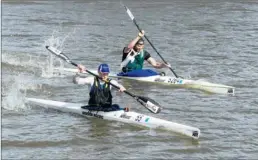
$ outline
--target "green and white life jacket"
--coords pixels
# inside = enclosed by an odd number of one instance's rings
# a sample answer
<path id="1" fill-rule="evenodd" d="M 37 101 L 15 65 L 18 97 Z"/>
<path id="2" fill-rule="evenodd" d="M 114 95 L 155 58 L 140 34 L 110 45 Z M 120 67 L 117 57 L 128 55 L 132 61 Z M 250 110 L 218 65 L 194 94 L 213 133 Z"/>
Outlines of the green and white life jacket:
<path id="1" fill-rule="evenodd" d="M 131 55 L 131 52 L 135 52 L 132 50 L 133 51 L 129 52 L 127 56 L 121 64 L 122 70 L 124 72 L 128 72 L 134 70 L 142 69 L 143 68 L 144 60 L 144 53 L 146 52 L 145 50 L 141 50 L 141 51 L 133 55 Z"/>

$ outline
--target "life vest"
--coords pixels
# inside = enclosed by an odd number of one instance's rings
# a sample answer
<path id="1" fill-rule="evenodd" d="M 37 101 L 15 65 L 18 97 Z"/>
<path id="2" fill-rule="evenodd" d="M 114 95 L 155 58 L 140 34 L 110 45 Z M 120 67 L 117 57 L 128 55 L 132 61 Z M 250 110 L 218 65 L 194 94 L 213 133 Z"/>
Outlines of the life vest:
<path id="1" fill-rule="evenodd" d="M 89 95 L 90 97 L 88 103 L 89 106 L 106 107 L 111 107 L 112 103 L 112 97 L 110 88 L 110 84 L 109 84 L 105 82 L 102 86 L 100 83 L 98 78 L 95 78 L 94 81 L 93 86 L 92 84 L 91 89 Z"/>
<path id="2" fill-rule="evenodd" d="M 126 66 L 122 68 L 123 73 L 124 72 L 127 72 L 135 70 L 138 70 L 143 68 L 144 60 L 144 56 L 145 50 L 141 50 L 134 58 L 134 59 L 129 61 Z M 128 56 L 130 56 L 129 54 Z"/>

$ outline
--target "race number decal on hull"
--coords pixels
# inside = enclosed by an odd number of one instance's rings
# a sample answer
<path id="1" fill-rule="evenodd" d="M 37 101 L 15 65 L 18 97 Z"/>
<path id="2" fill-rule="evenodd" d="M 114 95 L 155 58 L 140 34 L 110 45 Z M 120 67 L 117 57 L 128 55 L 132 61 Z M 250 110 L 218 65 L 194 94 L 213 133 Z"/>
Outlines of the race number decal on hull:
<path id="1" fill-rule="evenodd" d="M 175 84 L 182 84 L 183 80 L 182 79 L 167 77 L 159 77 L 154 80 L 156 82 L 161 82 Z"/>
<path id="2" fill-rule="evenodd" d="M 178 84 L 179 80 L 176 78 L 169 78 L 168 81 L 169 82 L 167 83 Z"/>
<path id="3" fill-rule="evenodd" d="M 135 120 L 135 121 L 140 122 L 143 117 L 143 115 L 138 115 Z"/>

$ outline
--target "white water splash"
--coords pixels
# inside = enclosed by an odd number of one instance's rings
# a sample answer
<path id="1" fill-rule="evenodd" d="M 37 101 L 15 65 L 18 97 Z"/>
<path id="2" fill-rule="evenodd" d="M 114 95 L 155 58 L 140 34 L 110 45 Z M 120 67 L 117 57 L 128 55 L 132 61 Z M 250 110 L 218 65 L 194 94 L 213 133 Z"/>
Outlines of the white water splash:
<path id="1" fill-rule="evenodd" d="M 36 77 L 32 77 L 28 78 L 28 75 L 27 75 L 20 74 L 16 76 L 11 78 L 6 77 L 7 80 L 8 78 L 8 82 L 3 83 L 2 88 L 2 108 L 9 110 L 15 111 L 28 110 L 31 108 L 28 104 L 25 103 L 27 98 L 28 94 L 34 94 L 39 91 L 42 93 L 48 94 L 48 91 L 45 91 L 42 84 L 37 82 L 39 81 L 34 79 Z"/>
<path id="2" fill-rule="evenodd" d="M 55 56 L 46 50 L 48 53 L 48 58 L 46 67 L 41 67 L 42 69 L 42 75 L 40 76 L 47 78 L 55 77 L 56 76 L 60 76 L 60 72 L 59 74 L 54 68 L 62 68 L 64 67 L 64 63 L 61 59 L 55 58 Z M 61 33 L 57 31 L 55 31 L 53 32 L 51 37 L 47 40 L 45 42 L 45 46 L 51 46 L 57 48 L 57 49 L 62 51 L 63 47 L 64 44 L 67 39 L 73 35 L 71 34 L 75 34 L 76 29 L 73 30 L 73 31 L 69 33 L 65 36 L 64 37 L 60 36 L 57 36 Z"/>
<path id="3" fill-rule="evenodd" d="M 20 75 L 18 70 L 18 75 L 9 75 L 13 78 L 8 78 L 8 74 L 5 78 L 2 88 L 2 108 L 9 110 L 17 111 L 29 109 L 31 108 L 27 105 L 25 105 L 27 90 L 35 90 L 42 89 L 42 84 L 36 84 L 28 79 L 28 72 L 27 75 Z M 44 50 L 48 53 L 48 57 L 42 54 L 38 55 L 33 54 L 6 54 L 8 53 L 2 55 L 3 62 L 15 66 L 22 66 L 26 70 L 30 70 L 35 71 L 33 75 L 37 75 L 38 69 L 41 69 L 42 72 L 40 77 L 49 78 L 56 76 L 60 76 L 60 73 L 54 72 L 54 66 L 58 66 L 62 69 L 64 65 L 62 60 L 54 57 L 54 56 L 46 50 Z M 65 41 L 71 33 L 63 38 L 55 37 L 53 36 L 45 42 L 44 46 L 49 45 L 54 46 L 58 48 L 62 48 Z"/>
<path id="4" fill-rule="evenodd" d="M 49 59 L 47 60 L 47 64 L 43 66 L 40 66 L 42 73 L 41 72 L 41 77 L 47 78 L 58 77 L 60 76 L 60 72 L 59 74 L 55 69 L 54 71 L 54 68 L 59 67 L 59 68 L 63 68 L 64 64 L 61 60 L 62 59 L 56 59 L 50 52 L 48 57 Z"/>
<path id="5" fill-rule="evenodd" d="M 2 100 L 2 107 L 7 110 L 12 110 L 17 111 L 21 110 L 30 109 L 30 107 L 25 105 L 26 89 L 23 88 L 26 88 L 24 84 L 21 80 L 22 78 L 19 76 L 10 82 L 14 82 L 13 83 L 4 89 L 2 85 L 3 92 L 2 93 L 3 95 Z"/>

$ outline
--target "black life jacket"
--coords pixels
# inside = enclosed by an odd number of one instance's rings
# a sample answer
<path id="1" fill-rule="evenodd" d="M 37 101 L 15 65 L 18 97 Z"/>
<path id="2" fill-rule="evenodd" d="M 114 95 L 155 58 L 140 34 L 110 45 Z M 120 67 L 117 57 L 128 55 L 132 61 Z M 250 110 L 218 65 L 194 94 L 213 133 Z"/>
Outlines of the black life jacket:
<path id="1" fill-rule="evenodd" d="M 112 97 L 110 88 L 110 84 L 109 84 L 105 82 L 102 87 L 102 85 L 101 85 L 98 78 L 95 78 L 89 94 L 90 96 L 90 100 L 89 98 L 88 105 L 90 106 L 107 107 L 111 107 L 112 103 Z"/>

